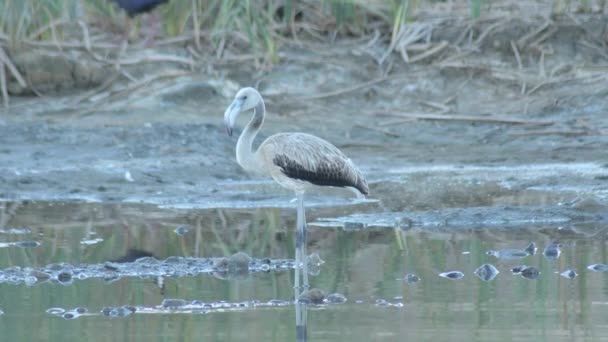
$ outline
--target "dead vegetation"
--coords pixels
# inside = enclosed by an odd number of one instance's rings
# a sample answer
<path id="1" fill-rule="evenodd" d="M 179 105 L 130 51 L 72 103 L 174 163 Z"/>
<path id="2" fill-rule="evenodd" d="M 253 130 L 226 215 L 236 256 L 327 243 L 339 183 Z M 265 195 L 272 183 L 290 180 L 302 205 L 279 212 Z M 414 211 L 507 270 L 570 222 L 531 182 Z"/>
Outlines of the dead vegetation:
<path id="1" fill-rule="evenodd" d="M 185 76 L 194 71 L 211 72 L 215 69 L 245 62 L 254 66 L 260 75 L 271 69 L 273 65 L 295 57 L 282 52 L 283 48 L 305 49 L 317 52 L 318 57 L 301 57 L 309 62 L 322 63 L 334 49 L 320 50 L 319 46 L 338 46 L 346 41 L 349 54 L 365 56 L 375 63 L 379 76 L 362 83 L 329 92 L 300 96 L 299 100 L 321 100 L 371 88 L 383 83 L 406 78 L 416 70 L 409 65 L 480 75 L 518 89 L 524 97 L 554 86 L 566 83 L 594 83 L 607 81 L 606 62 L 608 58 L 608 27 L 602 15 L 606 10 L 604 1 L 599 1 L 577 5 L 567 1 L 542 1 L 533 5 L 510 1 L 494 2 L 475 17 L 476 9 L 466 1 L 435 2 L 413 1 L 332 2 L 328 4 L 314 1 L 208 1 L 174 2 L 160 11 L 168 18 L 164 22 L 164 35 L 156 38 L 150 47 L 142 46 L 138 41 L 141 25 L 124 40 L 115 33 L 121 14 L 111 5 L 89 0 L 75 14 L 66 9 L 71 1 L 59 1 L 65 8 L 57 13 L 46 12 L 46 19 L 28 23 L 21 19 L 17 29 L 7 26 L 7 17 L 2 21 L 3 33 L 0 37 L 0 88 L 5 108 L 9 107 L 11 95 L 39 95 L 73 89 L 87 89 L 68 104 L 75 113 L 82 115 L 93 112 L 102 104 L 107 108 L 125 106 L 133 95 L 152 92 L 171 80 Z M 519 124 L 548 125 L 548 121 L 525 120 L 504 115 L 482 117 L 454 112 L 449 99 L 441 101 L 422 101 L 430 109 L 428 113 L 393 113 L 397 118 L 381 123 L 380 127 L 412 120 L 473 120 Z M 552 60 L 553 54 L 572 55 L 572 62 L 564 62 L 564 58 Z M 565 52 L 559 40 L 572 40 L 573 47 Z"/>

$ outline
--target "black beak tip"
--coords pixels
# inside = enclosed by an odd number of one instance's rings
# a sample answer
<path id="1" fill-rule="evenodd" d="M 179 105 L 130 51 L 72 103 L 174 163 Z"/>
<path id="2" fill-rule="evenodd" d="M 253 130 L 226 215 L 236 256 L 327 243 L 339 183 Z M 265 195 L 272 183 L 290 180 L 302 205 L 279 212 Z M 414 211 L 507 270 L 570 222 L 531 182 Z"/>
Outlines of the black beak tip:
<path id="1" fill-rule="evenodd" d="M 226 133 L 229 135 L 227 136 L 232 136 L 232 128 L 228 127 L 226 127 Z"/>

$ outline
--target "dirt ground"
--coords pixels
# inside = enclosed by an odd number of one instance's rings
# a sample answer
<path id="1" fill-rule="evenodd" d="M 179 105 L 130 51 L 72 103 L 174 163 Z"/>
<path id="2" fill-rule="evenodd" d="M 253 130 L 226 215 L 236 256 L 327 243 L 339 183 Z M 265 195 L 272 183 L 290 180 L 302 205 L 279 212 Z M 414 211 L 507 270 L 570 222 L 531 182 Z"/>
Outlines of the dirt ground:
<path id="1" fill-rule="evenodd" d="M 402 175 L 425 174 L 439 166 L 492 168 L 549 165 L 551 181 L 577 174 L 577 165 L 594 166 L 577 182 L 600 199 L 608 197 L 608 20 L 602 15 L 576 15 L 548 21 L 542 18 L 490 20 L 471 25 L 466 21 L 431 19 L 417 23 L 428 38 L 408 47 L 409 64 L 397 50 L 387 54 L 388 40 L 376 37 L 339 39 L 332 43 L 310 40 L 284 41 L 279 52 L 280 62 L 272 67 L 256 68 L 250 56 L 228 56 L 219 64 L 191 57 L 183 47 L 169 46 L 130 50 L 123 60 L 139 61 L 121 65 L 122 73 L 79 50 L 57 52 L 47 48 L 15 52 L 12 59 L 34 87 L 21 87 L 16 80 L 9 81 L 10 107 L 0 113 L 0 200 L 74 200 L 143 202 L 180 207 L 201 207 L 260 203 L 282 192 L 269 181 L 246 183 L 251 178 L 239 169 L 233 154 L 237 136 L 227 137 L 222 124 L 222 114 L 239 87 L 257 85 L 266 100 L 268 112 L 262 136 L 284 131 L 300 131 L 316 134 L 336 144 L 359 165 L 371 183 L 372 196 L 394 210 L 404 206 L 394 204 L 394 180 L 413 180 Z M 426 185 L 451 184 L 451 171 L 442 170 L 441 179 L 423 176 Z M 548 178 L 523 179 L 517 185 L 520 189 L 542 185 Z M 476 178 L 489 172 L 477 169 Z M 500 182 L 501 173 L 491 181 Z M 158 56 L 176 56 L 174 60 Z M 240 128 L 247 121 L 241 117 Z"/>

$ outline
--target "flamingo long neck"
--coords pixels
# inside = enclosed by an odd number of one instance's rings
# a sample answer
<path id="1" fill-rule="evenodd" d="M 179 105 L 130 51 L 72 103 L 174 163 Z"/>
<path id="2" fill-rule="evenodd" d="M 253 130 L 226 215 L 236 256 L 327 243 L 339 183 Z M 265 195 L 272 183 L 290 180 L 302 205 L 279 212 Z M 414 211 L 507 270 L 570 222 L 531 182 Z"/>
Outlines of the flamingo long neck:
<path id="1" fill-rule="evenodd" d="M 261 98 L 259 104 L 254 109 L 254 113 L 251 119 L 239 137 L 236 147 L 236 157 L 237 161 L 242 168 L 249 172 L 259 174 L 264 172 L 263 166 L 256 156 L 253 150 L 253 142 L 264 121 L 265 113 L 265 104 Z"/>

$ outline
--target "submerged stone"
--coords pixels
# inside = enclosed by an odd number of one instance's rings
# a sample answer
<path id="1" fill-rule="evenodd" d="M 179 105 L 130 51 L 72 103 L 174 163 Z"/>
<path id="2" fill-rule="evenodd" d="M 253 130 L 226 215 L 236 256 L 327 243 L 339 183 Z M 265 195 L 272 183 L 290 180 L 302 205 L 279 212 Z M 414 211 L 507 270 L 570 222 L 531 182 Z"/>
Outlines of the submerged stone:
<path id="1" fill-rule="evenodd" d="M 502 250 L 488 250 L 486 253 L 487 255 L 495 257 L 498 259 L 505 260 L 510 260 L 521 259 L 526 257 L 530 255 L 526 250 L 520 249 L 504 249 Z"/>
<path id="2" fill-rule="evenodd" d="M 360 230 L 365 228 L 365 224 L 360 222 L 348 222 L 348 221 L 343 223 L 343 228 L 345 231 L 349 231 Z"/>
<path id="3" fill-rule="evenodd" d="M 251 261 L 251 257 L 243 252 L 238 252 L 230 256 L 228 260 L 228 271 L 231 273 L 236 273 L 240 274 L 249 272 L 249 265 Z"/>
<path id="4" fill-rule="evenodd" d="M 407 273 L 404 279 L 408 284 L 413 284 L 419 281 L 420 281 L 420 277 L 414 274 L 411 274 Z"/>
<path id="5" fill-rule="evenodd" d="M 286 306 L 290 304 L 290 302 L 283 300 L 274 299 L 267 302 L 269 306 Z"/>
<path id="6" fill-rule="evenodd" d="M 473 272 L 480 278 L 480 279 L 486 282 L 492 281 L 499 273 L 498 269 L 496 269 L 496 267 L 491 264 L 484 264 L 480 266 Z"/>
<path id="7" fill-rule="evenodd" d="M 15 246 L 25 248 L 33 248 L 37 247 L 41 245 L 41 243 L 36 241 L 19 241 L 14 243 Z"/>
<path id="8" fill-rule="evenodd" d="M 54 315 L 59 315 L 63 314 L 66 310 L 62 308 L 54 307 L 46 310 L 47 313 Z"/>
<path id="9" fill-rule="evenodd" d="M 574 279 L 577 275 L 577 273 L 573 270 L 569 269 L 560 273 L 560 277 L 561 276 L 568 279 Z"/>
<path id="10" fill-rule="evenodd" d="M 594 264 L 587 266 L 587 269 L 597 272 L 603 272 L 608 271 L 608 265 L 604 264 Z"/>
<path id="11" fill-rule="evenodd" d="M 73 310 L 74 311 L 79 314 L 83 314 L 88 312 L 88 310 L 86 308 L 82 307 L 78 307 Z"/>
<path id="12" fill-rule="evenodd" d="M 326 297 L 325 292 L 322 290 L 317 288 L 314 288 L 307 290 L 302 293 L 299 298 L 299 302 L 301 303 L 308 304 L 323 304 Z"/>
<path id="13" fill-rule="evenodd" d="M 191 304 L 188 301 L 180 299 L 164 299 L 161 304 L 162 308 L 176 309 Z"/>
<path id="14" fill-rule="evenodd" d="M 105 307 L 101 310 L 101 314 L 104 316 L 109 317 L 125 317 L 130 315 L 136 312 L 136 308 L 134 306 L 124 305 L 126 306 L 118 307 Z"/>
<path id="15" fill-rule="evenodd" d="M 535 255 L 538 249 L 535 243 L 536 242 L 531 242 L 525 249 L 526 252 L 530 255 Z"/>
<path id="16" fill-rule="evenodd" d="M 345 296 L 339 293 L 334 293 L 327 295 L 326 299 L 327 303 L 332 304 L 341 304 L 346 303 L 347 299 Z"/>
<path id="17" fill-rule="evenodd" d="M 522 270 L 528 267 L 527 265 L 522 265 L 511 268 L 511 272 L 514 274 L 519 274 L 523 271 Z"/>
<path id="18" fill-rule="evenodd" d="M 74 319 L 78 316 L 75 313 L 71 312 L 65 312 L 62 316 L 63 318 L 68 319 Z"/>
<path id="19" fill-rule="evenodd" d="M 561 244 L 557 243 L 553 243 L 545 247 L 543 253 L 544 257 L 548 260 L 553 261 L 558 259 L 561 253 L 560 246 L 561 248 Z"/>
<path id="20" fill-rule="evenodd" d="M 522 269 L 520 274 L 521 274 L 522 277 L 528 279 L 537 279 L 540 274 L 540 273 L 538 269 L 534 267 L 527 267 L 523 269 Z"/>
<path id="21" fill-rule="evenodd" d="M 439 276 L 445 278 L 453 280 L 458 280 L 463 278 L 465 274 L 459 271 L 450 271 L 448 272 L 444 272 L 439 274 Z"/>
<path id="22" fill-rule="evenodd" d="M 72 281 L 72 272 L 67 270 L 65 270 L 57 274 L 57 279 L 60 283 L 65 284 L 70 284 Z"/>
<path id="23" fill-rule="evenodd" d="M 180 225 L 173 231 L 179 236 L 183 236 L 189 233 L 190 229 L 188 226 L 184 225 Z"/>

